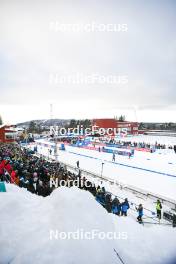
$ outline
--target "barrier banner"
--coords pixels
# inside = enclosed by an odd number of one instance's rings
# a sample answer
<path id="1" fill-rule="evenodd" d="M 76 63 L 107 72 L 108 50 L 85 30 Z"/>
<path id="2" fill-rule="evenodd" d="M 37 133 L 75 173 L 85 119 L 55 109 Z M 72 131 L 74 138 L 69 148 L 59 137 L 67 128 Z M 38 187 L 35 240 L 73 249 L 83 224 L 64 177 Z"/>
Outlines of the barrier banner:
<path id="1" fill-rule="evenodd" d="M 0 182 L 0 192 L 6 192 L 6 188 L 4 182 Z"/>

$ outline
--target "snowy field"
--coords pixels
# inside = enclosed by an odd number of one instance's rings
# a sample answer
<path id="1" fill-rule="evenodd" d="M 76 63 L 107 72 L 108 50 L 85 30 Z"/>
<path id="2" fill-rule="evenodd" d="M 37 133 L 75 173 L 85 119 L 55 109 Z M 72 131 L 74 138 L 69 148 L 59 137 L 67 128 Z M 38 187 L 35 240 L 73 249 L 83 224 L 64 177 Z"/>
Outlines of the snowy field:
<path id="1" fill-rule="evenodd" d="M 120 140 L 125 141 L 139 142 L 143 142 L 153 144 L 157 143 L 156 142 L 161 144 L 165 144 L 167 146 L 171 146 L 176 145 L 176 137 L 170 136 L 156 136 L 152 135 L 154 136 L 148 135 L 137 135 L 139 136 L 135 136 L 120 138 Z"/>
<path id="2" fill-rule="evenodd" d="M 112 154 L 95 151 L 91 150 L 68 146 L 66 146 L 66 151 L 58 151 L 58 160 L 74 166 L 76 166 L 76 161 L 78 161 L 79 159 L 80 167 L 81 168 L 101 175 L 102 167 L 102 163 L 104 163 L 102 175 L 104 176 L 120 182 L 126 185 L 130 185 L 167 198 L 176 201 L 176 155 L 173 150 L 168 149 L 164 150 L 158 150 L 154 153 L 135 151 L 135 155 L 130 160 L 127 156 L 116 155 L 116 161 L 112 163 Z M 147 142 L 156 142 L 161 143 L 166 142 L 169 144 L 174 143 L 175 138 L 167 137 L 143 136 L 139 136 L 140 140 Z M 48 147 L 38 147 L 38 153 L 48 156 Z M 134 136 L 134 142 L 136 139 Z"/>
<path id="3" fill-rule="evenodd" d="M 176 230 L 169 226 L 153 225 L 147 226 L 138 224 L 130 214 L 126 217 L 118 217 L 108 213 L 102 206 L 98 204 L 90 193 L 76 188 L 59 188 L 46 198 L 40 197 L 14 185 L 6 184 L 7 193 L 0 193 L 0 208 L 1 212 L 0 223 L 0 263 L 3 264 L 40 264 L 51 263 L 56 264 L 60 263 L 67 264 L 119 264 L 121 263 L 116 253 L 117 252 L 125 264 L 174 264 L 176 260 L 175 246 L 176 242 Z M 77 239 L 74 235 L 69 239 L 62 236 L 51 236 L 51 232 L 64 232 L 67 234 L 70 232 L 83 232 L 91 232 L 96 229 L 96 236 L 89 239 L 85 237 Z M 106 236 L 110 232 L 116 235 L 116 239 L 111 239 Z M 105 234 L 105 238 L 99 237 L 101 231 Z"/>

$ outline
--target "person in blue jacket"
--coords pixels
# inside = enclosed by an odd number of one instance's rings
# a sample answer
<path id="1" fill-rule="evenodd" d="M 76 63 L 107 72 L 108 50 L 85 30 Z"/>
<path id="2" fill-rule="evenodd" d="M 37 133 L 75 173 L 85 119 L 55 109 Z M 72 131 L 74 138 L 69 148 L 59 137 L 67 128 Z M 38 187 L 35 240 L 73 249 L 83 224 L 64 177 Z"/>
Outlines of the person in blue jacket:
<path id="1" fill-rule="evenodd" d="M 116 197 L 115 197 L 112 202 L 112 213 L 118 215 L 120 215 L 121 209 L 121 205 L 119 199 Z"/>
<path id="2" fill-rule="evenodd" d="M 129 203 L 127 198 L 125 198 L 125 200 L 121 205 L 121 215 L 124 216 L 122 215 L 127 216 L 127 212 L 129 208 L 130 208 Z"/>
<path id="3" fill-rule="evenodd" d="M 143 208 L 142 204 L 139 204 L 138 208 L 136 208 L 136 209 L 138 213 L 137 219 L 139 223 L 140 223 L 144 222 L 142 220 L 143 212 Z"/>

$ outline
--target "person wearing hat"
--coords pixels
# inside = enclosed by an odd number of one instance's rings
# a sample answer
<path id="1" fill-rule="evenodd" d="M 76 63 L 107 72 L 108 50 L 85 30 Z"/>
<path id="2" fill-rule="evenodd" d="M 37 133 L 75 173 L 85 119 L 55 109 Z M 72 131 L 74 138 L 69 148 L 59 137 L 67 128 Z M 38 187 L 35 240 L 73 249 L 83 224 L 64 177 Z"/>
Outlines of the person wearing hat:
<path id="1" fill-rule="evenodd" d="M 129 208 L 130 208 L 129 203 L 127 198 L 125 198 L 125 200 L 121 205 L 121 216 L 127 216 L 127 212 Z"/>
<path id="2" fill-rule="evenodd" d="M 142 204 L 139 204 L 138 208 L 136 208 L 136 209 L 138 213 L 137 219 L 139 223 L 140 223 L 144 222 L 142 220 L 143 212 L 143 208 Z"/>
<path id="3" fill-rule="evenodd" d="M 162 206 L 160 200 L 158 199 L 156 204 L 156 208 L 157 216 L 160 220 L 161 218 L 161 214 Z"/>

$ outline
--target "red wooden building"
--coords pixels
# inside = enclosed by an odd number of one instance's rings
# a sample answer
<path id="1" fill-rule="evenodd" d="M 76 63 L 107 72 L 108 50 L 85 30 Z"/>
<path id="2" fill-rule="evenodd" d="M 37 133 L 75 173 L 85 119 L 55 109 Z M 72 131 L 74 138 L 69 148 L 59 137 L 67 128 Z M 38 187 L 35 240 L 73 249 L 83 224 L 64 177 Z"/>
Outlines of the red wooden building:
<path id="1" fill-rule="evenodd" d="M 138 129 L 139 125 L 138 122 L 123 121 L 119 121 L 115 119 L 111 119 L 109 118 L 107 119 L 93 119 L 92 121 L 92 125 L 95 126 L 99 126 L 97 127 L 106 129 L 109 128 L 124 129 L 122 128 L 127 129 L 127 134 L 133 135 L 137 135 L 138 133 Z"/>
<path id="2" fill-rule="evenodd" d="M 17 133 L 16 132 L 15 128 L 11 126 L 5 125 L 1 125 L 0 128 L 0 143 L 11 143 L 15 142 Z"/>

